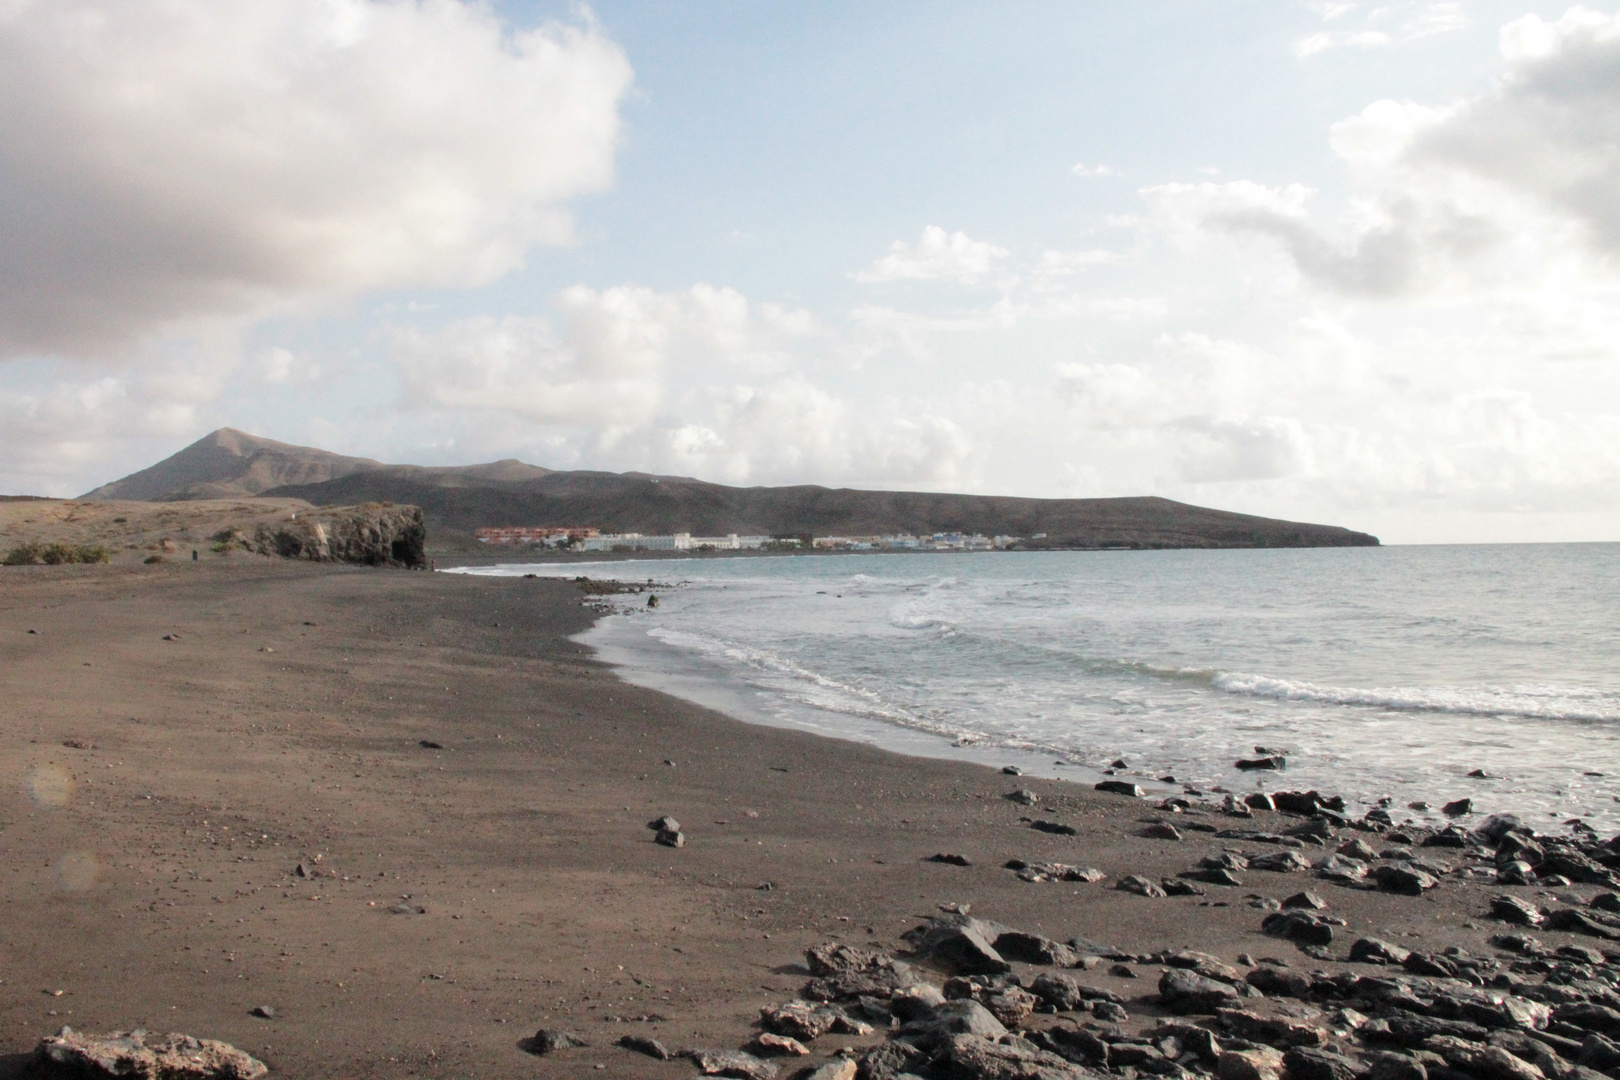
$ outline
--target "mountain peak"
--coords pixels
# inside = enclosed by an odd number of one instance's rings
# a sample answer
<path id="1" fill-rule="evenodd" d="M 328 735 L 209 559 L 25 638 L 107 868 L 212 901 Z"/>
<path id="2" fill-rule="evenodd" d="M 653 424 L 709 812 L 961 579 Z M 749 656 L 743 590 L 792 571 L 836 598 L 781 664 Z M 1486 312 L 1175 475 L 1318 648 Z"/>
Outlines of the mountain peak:
<path id="1" fill-rule="evenodd" d="M 251 496 L 286 484 L 317 483 L 384 466 L 378 461 L 335 454 L 315 448 L 287 444 L 226 427 L 210 433 L 165 460 L 87 493 L 83 498 L 164 501 Z"/>

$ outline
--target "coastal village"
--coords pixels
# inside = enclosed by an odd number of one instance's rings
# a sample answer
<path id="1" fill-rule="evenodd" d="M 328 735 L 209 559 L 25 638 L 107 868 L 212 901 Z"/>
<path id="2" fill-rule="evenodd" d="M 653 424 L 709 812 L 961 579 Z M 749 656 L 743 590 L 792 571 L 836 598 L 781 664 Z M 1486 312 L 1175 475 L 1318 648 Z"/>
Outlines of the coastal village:
<path id="1" fill-rule="evenodd" d="M 696 536 L 686 532 L 658 535 L 636 533 L 604 533 L 593 527 L 555 526 L 520 526 L 516 527 L 483 527 L 475 530 L 475 537 L 482 544 L 543 548 L 553 550 L 587 552 L 769 550 L 797 550 L 805 547 L 833 551 L 979 551 L 1004 550 L 1024 538 L 1005 535 L 988 536 L 958 532 L 940 532 L 925 536 L 902 534 L 879 536 L 827 536 L 807 537 L 727 534 L 723 536 Z M 1035 539 L 1043 539 L 1045 534 L 1036 534 Z"/>

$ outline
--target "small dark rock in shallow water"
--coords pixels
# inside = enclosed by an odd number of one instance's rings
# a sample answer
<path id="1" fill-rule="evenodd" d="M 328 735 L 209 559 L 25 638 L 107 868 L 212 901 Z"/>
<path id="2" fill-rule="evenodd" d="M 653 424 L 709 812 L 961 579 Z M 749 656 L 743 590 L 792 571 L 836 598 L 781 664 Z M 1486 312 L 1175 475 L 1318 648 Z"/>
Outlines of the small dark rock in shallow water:
<path id="1" fill-rule="evenodd" d="M 1139 787 L 1131 782 L 1110 780 L 1100 782 L 1094 785 L 1094 789 L 1098 791 L 1140 798 L 1147 794 Z"/>
<path id="2" fill-rule="evenodd" d="M 540 1029 L 530 1039 L 526 1040 L 522 1048 L 531 1053 L 542 1055 L 551 1053 L 559 1049 L 589 1046 L 586 1042 L 573 1034 L 565 1031 L 545 1029 Z"/>
<path id="3" fill-rule="evenodd" d="M 663 1061 L 669 1061 L 673 1055 L 666 1046 L 659 1041 L 648 1036 L 634 1035 L 625 1035 L 618 1040 L 618 1046 Z"/>
<path id="4" fill-rule="evenodd" d="M 1483 769 L 1473 769 L 1467 775 L 1471 778 L 1491 778 L 1489 774 Z"/>
<path id="5" fill-rule="evenodd" d="M 1280 771 L 1286 768 L 1286 758 L 1281 756 L 1269 756 L 1255 759 L 1240 759 L 1234 762 L 1235 768 L 1244 771 Z"/>
<path id="6" fill-rule="evenodd" d="M 1442 813 L 1448 817 L 1457 817 L 1473 813 L 1473 804 L 1471 798 L 1464 798 L 1443 804 Z"/>
<path id="7" fill-rule="evenodd" d="M 925 859 L 924 861 L 947 864 L 964 867 L 971 866 L 970 860 L 963 855 L 951 853 L 938 853 Z"/>

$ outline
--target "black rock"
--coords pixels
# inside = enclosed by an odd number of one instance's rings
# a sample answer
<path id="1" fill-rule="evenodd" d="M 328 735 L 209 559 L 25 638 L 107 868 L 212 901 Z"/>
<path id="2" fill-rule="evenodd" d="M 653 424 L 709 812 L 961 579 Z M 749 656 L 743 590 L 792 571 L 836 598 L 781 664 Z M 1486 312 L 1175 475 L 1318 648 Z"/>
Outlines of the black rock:
<path id="1" fill-rule="evenodd" d="M 1282 904 L 1285 909 L 1302 909 L 1319 910 L 1324 909 L 1328 906 L 1327 902 L 1315 894 L 1308 892 L 1300 892 L 1283 899 Z"/>
<path id="2" fill-rule="evenodd" d="M 1144 797 L 1146 793 L 1139 787 L 1133 783 L 1124 781 L 1108 780 L 1094 784 L 1094 790 L 1133 797 Z"/>
<path id="3" fill-rule="evenodd" d="M 524 1042 L 523 1049 L 531 1053 L 541 1055 L 548 1054 L 556 1050 L 577 1047 L 584 1047 L 590 1045 L 583 1040 L 569 1032 L 549 1029 L 540 1029 L 529 1039 Z"/>
<path id="4" fill-rule="evenodd" d="M 1546 920 L 1546 916 L 1539 908 L 1517 897 L 1509 895 L 1501 895 L 1491 899 L 1491 914 L 1494 918 L 1517 925 L 1528 926 L 1541 926 Z"/>
<path id="5" fill-rule="evenodd" d="M 1216 868 L 1206 868 L 1183 872 L 1180 877 L 1211 884 L 1227 886 L 1240 886 L 1244 883 L 1228 869 Z"/>
<path id="6" fill-rule="evenodd" d="M 1473 804 L 1471 798 L 1464 798 L 1443 804 L 1442 813 L 1448 817 L 1457 817 L 1473 813 Z"/>
<path id="7" fill-rule="evenodd" d="M 1278 810 L 1310 816 L 1327 803 L 1316 790 L 1305 792 L 1276 792 L 1271 796 Z"/>
<path id="8" fill-rule="evenodd" d="M 1179 841 L 1183 838 L 1183 834 L 1175 826 L 1161 822 L 1149 825 L 1141 831 L 1140 835 L 1146 838 L 1173 840 Z"/>
<path id="9" fill-rule="evenodd" d="M 1608 1038 L 1595 1033 L 1590 1035 L 1583 1041 L 1577 1063 L 1583 1066 L 1613 1075 L 1620 1070 L 1620 1047 Z"/>
<path id="10" fill-rule="evenodd" d="M 1271 796 L 1263 792 L 1255 792 L 1246 796 L 1243 801 L 1245 805 L 1253 809 L 1275 811 L 1277 807 Z"/>
<path id="11" fill-rule="evenodd" d="M 898 1077 L 920 1075 L 928 1071 L 929 1055 L 919 1047 L 903 1040 L 894 1039 L 885 1042 L 866 1054 L 861 1060 L 859 1074 L 863 1080 L 894 1080 Z"/>
<path id="12" fill-rule="evenodd" d="M 683 848 L 686 844 L 686 839 L 681 831 L 662 829 L 655 836 L 656 843 L 670 848 Z"/>
<path id="13" fill-rule="evenodd" d="M 647 1036 L 627 1034 L 619 1039 L 617 1044 L 621 1047 L 663 1061 L 671 1060 L 673 1056 L 669 1049 L 656 1039 Z"/>
<path id="14" fill-rule="evenodd" d="M 1058 1012 L 1072 1011 L 1081 1007 L 1087 999 L 1079 983 L 1071 977 L 1054 973 L 1043 973 L 1030 982 L 1029 989 L 1042 1003 L 1041 1011 Z"/>
<path id="15" fill-rule="evenodd" d="M 1356 1062 L 1342 1055 L 1315 1048 L 1296 1048 L 1287 1051 L 1284 1056 L 1284 1080 L 1352 1080 L 1360 1074 L 1360 1067 Z"/>
<path id="16" fill-rule="evenodd" d="M 1309 868 L 1309 862 L 1293 850 L 1285 850 L 1249 859 L 1249 869 L 1281 873 L 1302 871 Z"/>
<path id="17" fill-rule="evenodd" d="M 1116 889 L 1151 898 L 1164 898 L 1167 894 L 1163 888 L 1149 879 L 1135 875 L 1126 875 L 1120 879 L 1116 885 Z"/>
<path id="18" fill-rule="evenodd" d="M 250 1015 L 260 1018 L 267 1019 L 276 1019 L 276 1013 L 273 1007 L 266 1005 L 259 1005 L 250 1010 Z"/>
<path id="19" fill-rule="evenodd" d="M 1092 1006 L 1092 1013 L 1097 1019 L 1106 1023 L 1126 1023 L 1130 1018 L 1128 1011 L 1120 1004 L 1108 1001 L 1097 1001 Z"/>
<path id="20" fill-rule="evenodd" d="M 419 741 L 419 745 L 423 748 L 438 750 L 444 749 L 443 744 L 431 740 L 423 739 Z"/>
<path id="21" fill-rule="evenodd" d="M 647 823 L 647 828 L 655 832 L 662 831 L 681 832 L 681 824 L 671 816 L 666 815 Z"/>
<path id="22" fill-rule="evenodd" d="M 1558 1022 L 1572 1024 L 1587 1031 L 1598 1032 L 1611 1037 L 1620 1036 L 1620 1011 L 1595 1003 L 1580 1002 L 1561 1005 L 1553 1011 L 1553 1019 Z"/>
<path id="23" fill-rule="evenodd" d="M 955 918 L 937 919 L 913 932 L 918 953 L 934 956 L 956 974 L 1000 974 L 1010 970 L 1010 966 L 990 942 L 1001 934 L 1001 929 L 973 918 L 960 916 Z"/>
<path id="24" fill-rule="evenodd" d="M 1370 875 L 1383 890 L 1413 896 L 1420 896 L 1425 890 L 1435 888 L 1438 883 L 1434 877 L 1422 871 L 1388 864 L 1375 868 Z"/>
<path id="25" fill-rule="evenodd" d="M 1261 925 L 1262 932 L 1304 944 L 1325 945 L 1331 944 L 1334 936 L 1333 926 L 1299 910 L 1269 914 Z"/>
<path id="26" fill-rule="evenodd" d="M 1398 1013 L 1387 1019 L 1385 1031 L 1363 1029 L 1363 1037 L 1371 1041 L 1388 1042 L 1414 1049 L 1422 1047 L 1427 1040 L 1435 1036 L 1448 1036 L 1482 1043 L 1489 1035 L 1488 1028 L 1468 1022 L 1413 1015 L 1409 1013 Z"/>
<path id="27" fill-rule="evenodd" d="M 1060 823 L 1043 820 L 1036 820 L 1030 823 L 1030 828 L 1035 830 L 1057 835 L 1073 836 L 1078 834 L 1078 830 L 1071 826 Z"/>
<path id="28" fill-rule="evenodd" d="M 1169 878 L 1160 880 L 1160 885 L 1167 896 L 1207 896 L 1207 891 L 1188 881 Z"/>
<path id="29" fill-rule="evenodd" d="M 1263 758 L 1249 759 L 1239 759 L 1234 762 L 1234 767 L 1242 771 L 1280 771 L 1286 769 L 1287 762 L 1284 756 L 1268 756 Z"/>
<path id="30" fill-rule="evenodd" d="M 1078 957 L 1071 947 L 1036 934 L 1032 934 L 1019 931 L 1007 931 L 997 936 L 992 943 L 997 952 L 1006 959 L 1026 963 L 1070 967 L 1078 961 Z"/>
<path id="31" fill-rule="evenodd" d="M 1023 774 L 1023 770 L 1017 766 L 1011 765 L 1003 767 L 1001 771 L 1003 774 L 1016 776 Z"/>
<path id="32" fill-rule="evenodd" d="M 1240 992 L 1234 986 L 1198 975 L 1188 970 L 1172 969 L 1162 975 L 1158 985 L 1161 1001 L 1165 1008 L 1175 1014 L 1212 1014 L 1221 1008 L 1231 1006 L 1240 1000 Z"/>
<path id="33" fill-rule="evenodd" d="M 936 853 L 923 861 L 947 864 L 964 867 L 972 865 L 969 859 L 963 855 L 950 853 Z"/>
<path id="34" fill-rule="evenodd" d="M 1620 895 L 1613 893 L 1601 893 L 1592 897 L 1588 903 L 1590 907 L 1612 913 L 1620 913 Z"/>
<path id="35" fill-rule="evenodd" d="M 1571 907 L 1548 912 L 1545 923 L 1547 929 L 1578 933 L 1607 940 L 1620 940 L 1620 931 L 1601 924 L 1578 910 Z"/>
<path id="36" fill-rule="evenodd" d="M 1108 1058 L 1109 1046 L 1090 1031 L 1080 1028 L 1069 1028 L 1060 1026 L 1031 1034 L 1032 1038 L 1039 1046 L 1075 1064 L 1101 1066 L 1105 1065 Z"/>
<path id="37" fill-rule="evenodd" d="M 1348 957 L 1350 962 L 1384 965 L 1402 965 L 1410 954 L 1409 951 L 1379 939 L 1367 937 L 1356 940 L 1351 946 Z"/>

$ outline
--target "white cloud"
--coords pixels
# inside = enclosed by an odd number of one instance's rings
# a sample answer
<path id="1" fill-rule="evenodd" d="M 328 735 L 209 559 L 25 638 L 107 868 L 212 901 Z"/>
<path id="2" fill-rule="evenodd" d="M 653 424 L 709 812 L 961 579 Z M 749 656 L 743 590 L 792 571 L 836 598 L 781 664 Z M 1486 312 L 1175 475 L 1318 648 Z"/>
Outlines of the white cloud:
<path id="1" fill-rule="evenodd" d="M 879 258 L 869 269 L 856 273 L 856 280 L 863 283 L 877 283 L 904 280 L 949 280 L 974 284 L 990 273 L 997 261 L 1009 255 L 1007 250 L 986 242 L 972 240 L 964 232 L 947 233 L 943 227 L 930 225 L 925 227 L 917 243 L 911 246 L 902 241 L 895 241 L 889 254 Z"/>
<path id="2" fill-rule="evenodd" d="M 667 384 L 684 369 L 717 369 L 734 373 L 768 373 L 788 365 L 795 340 L 818 333 L 808 314 L 774 305 L 753 305 L 736 290 L 700 285 L 672 294 L 629 285 L 598 291 L 576 285 L 557 296 L 558 324 L 546 317 L 475 317 L 430 332 L 407 326 L 393 331 L 389 348 L 404 377 L 404 403 L 411 408 L 496 411 L 521 416 L 535 422 L 574 428 L 629 429 L 650 423 L 667 397 Z"/>
<path id="3" fill-rule="evenodd" d="M 1296 41 L 1293 51 L 1302 58 L 1339 48 L 1386 48 L 1465 28 L 1468 20 L 1461 4 L 1454 2 L 1431 3 L 1418 6 L 1409 2 L 1380 5 L 1367 13 L 1362 30 L 1317 31 Z M 1312 5 L 1325 21 L 1335 21 L 1355 10 L 1358 5 L 1349 3 L 1325 3 Z"/>
<path id="4" fill-rule="evenodd" d="M 105 353 L 195 318 L 258 314 L 277 306 L 388 288 L 473 285 L 490 281 L 519 265 L 529 246 L 569 240 L 566 200 L 609 183 L 618 131 L 617 106 L 631 79 L 625 56 L 589 25 L 510 32 L 486 7 L 449 0 L 259 0 L 247 5 L 194 0 L 136 5 L 110 0 L 13 0 L 0 6 L 0 215 L 9 229 L 0 253 L 0 353 Z"/>
<path id="5" fill-rule="evenodd" d="M 1309 35 L 1295 43 L 1294 52 L 1301 57 L 1310 56 L 1330 49 L 1347 47 L 1368 48 L 1388 46 L 1393 40 L 1389 34 L 1381 31 L 1359 31 L 1355 32 L 1319 32 Z"/>
<path id="6" fill-rule="evenodd" d="M 1088 177 L 1115 177 L 1123 175 L 1123 171 L 1115 167 L 1104 164 L 1096 164 L 1090 165 L 1083 163 L 1078 163 L 1073 166 L 1071 171 L 1077 176 Z"/>
<path id="7" fill-rule="evenodd" d="M 271 347 L 260 352 L 254 359 L 253 367 L 255 375 L 260 382 L 269 385 L 279 385 L 314 381 L 320 377 L 321 369 L 318 363 L 282 347 Z"/>

